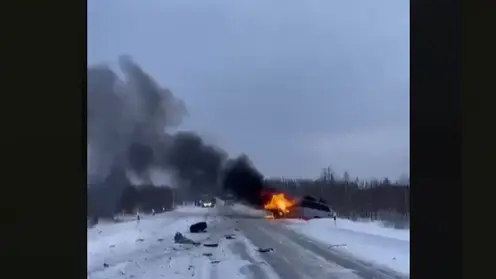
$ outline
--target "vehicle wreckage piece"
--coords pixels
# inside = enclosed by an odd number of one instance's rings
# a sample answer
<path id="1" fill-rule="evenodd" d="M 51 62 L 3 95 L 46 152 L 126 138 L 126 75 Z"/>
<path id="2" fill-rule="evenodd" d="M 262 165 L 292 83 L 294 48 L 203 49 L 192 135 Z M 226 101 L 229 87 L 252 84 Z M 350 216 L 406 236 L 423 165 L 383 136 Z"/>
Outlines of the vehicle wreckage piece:
<path id="1" fill-rule="evenodd" d="M 259 247 L 258 252 L 264 253 L 268 252 L 272 252 L 273 250 L 273 248 L 260 248 Z"/>
<path id="2" fill-rule="evenodd" d="M 190 232 L 192 233 L 196 233 L 205 232 L 206 228 L 207 230 L 207 226 L 206 222 L 199 222 L 190 226 Z"/>
<path id="3" fill-rule="evenodd" d="M 200 245 L 200 243 L 194 241 L 188 238 L 184 237 L 181 233 L 177 232 L 175 233 L 174 239 L 175 243 L 181 244 L 185 244 Z"/>
<path id="4" fill-rule="evenodd" d="M 225 238 L 228 239 L 235 239 L 235 235 L 233 234 L 229 234 L 231 235 L 225 235 Z"/>

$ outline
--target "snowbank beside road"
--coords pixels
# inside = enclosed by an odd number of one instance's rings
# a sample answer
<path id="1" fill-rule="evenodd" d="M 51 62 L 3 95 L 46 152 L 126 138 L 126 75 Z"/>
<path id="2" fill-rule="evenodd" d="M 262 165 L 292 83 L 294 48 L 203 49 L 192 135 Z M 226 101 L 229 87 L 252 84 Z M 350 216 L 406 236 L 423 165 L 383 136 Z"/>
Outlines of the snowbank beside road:
<path id="1" fill-rule="evenodd" d="M 385 227 L 378 221 L 365 221 L 355 222 L 347 219 L 343 219 L 337 218 L 337 226 L 341 229 L 351 230 L 351 231 L 370 234 L 372 235 L 385 237 L 397 239 L 399 240 L 410 241 L 410 229 L 397 229 Z"/>
<path id="2" fill-rule="evenodd" d="M 189 205 L 185 206 L 179 206 L 174 209 L 174 212 L 185 213 L 205 213 L 205 214 L 209 213 L 211 208 L 205 208 L 197 206 L 192 205 Z"/>
<path id="3" fill-rule="evenodd" d="M 295 220 L 286 220 L 286 223 L 289 228 L 297 232 L 327 245 L 332 249 L 337 249 L 341 252 L 345 252 L 364 261 L 381 265 L 387 267 L 404 274 L 409 274 L 410 251 L 409 230 L 399 230 L 381 227 L 379 224 L 354 222 L 348 220 L 338 219 L 335 226 L 333 219 L 313 219 L 309 221 Z"/>
<path id="4" fill-rule="evenodd" d="M 125 257 L 131 253 L 146 252 L 147 248 L 161 241 L 165 241 L 173 242 L 173 235 L 177 232 L 188 232 L 191 224 L 195 222 L 205 221 L 203 216 L 193 216 L 186 218 L 177 219 L 170 216 L 160 216 L 160 218 L 142 219 L 138 225 L 137 221 L 113 224 L 98 225 L 93 228 L 88 230 L 87 237 L 87 267 L 89 272 L 111 262 L 120 262 L 120 257 Z"/>

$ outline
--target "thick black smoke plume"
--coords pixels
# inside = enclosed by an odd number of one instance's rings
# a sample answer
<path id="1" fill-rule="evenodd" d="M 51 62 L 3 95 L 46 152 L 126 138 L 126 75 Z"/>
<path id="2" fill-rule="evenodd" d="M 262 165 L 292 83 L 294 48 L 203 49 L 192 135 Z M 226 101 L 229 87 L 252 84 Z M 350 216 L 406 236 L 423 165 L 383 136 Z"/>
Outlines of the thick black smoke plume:
<path id="1" fill-rule="evenodd" d="M 253 166 L 251 162 L 246 155 L 239 156 L 239 158 L 229 161 L 226 167 L 222 182 L 224 189 L 225 189 L 233 193 L 238 197 L 253 205 L 258 206 L 264 204 L 264 198 L 262 194 L 264 190 L 265 186 L 263 182 L 263 177 Z"/>
<path id="2" fill-rule="evenodd" d="M 158 169 L 169 174 L 176 185 L 163 185 L 185 188 L 193 192 L 210 193 L 218 193 L 223 189 L 230 189 L 233 193 L 249 202 L 256 204 L 260 203 L 259 197 L 263 187 L 263 177 L 251 164 L 245 156 L 229 161 L 227 154 L 219 148 L 205 143 L 200 136 L 192 132 L 179 132 L 175 134 L 168 133 L 168 128 L 177 127 L 187 112 L 184 103 L 173 95 L 171 91 L 158 85 L 153 79 L 128 57 L 120 57 L 119 64 L 124 77 L 123 80 L 107 66 L 88 67 L 87 102 L 88 114 L 87 118 L 88 154 L 88 199 L 97 204 L 93 207 L 111 214 L 122 194 L 124 187 L 130 184 L 127 174 L 132 173 L 148 184 L 153 183 L 150 174 L 150 169 Z"/>

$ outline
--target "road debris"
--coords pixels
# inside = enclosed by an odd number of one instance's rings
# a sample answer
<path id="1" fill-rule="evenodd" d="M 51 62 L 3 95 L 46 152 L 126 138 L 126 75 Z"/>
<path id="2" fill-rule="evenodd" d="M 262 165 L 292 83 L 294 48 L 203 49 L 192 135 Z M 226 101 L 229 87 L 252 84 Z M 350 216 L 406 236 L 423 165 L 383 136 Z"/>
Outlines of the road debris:
<path id="1" fill-rule="evenodd" d="M 184 237 L 181 233 L 177 232 L 175 233 L 174 239 L 175 243 L 184 244 L 186 244 L 199 245 L 200 243 L 194 241 L 188 238 Z"/>
<path id="2" fill-rule="evenodd" d="M 228 239 L 235 239 L 235 235 L 233 234 L 229 235 L 225 235 L 225 238 Z"/>
<path id="3" fill-rule="evenodd" d="M 268 252 L 272 252 L 273 250 L 273 248 L 260 248 L 259 247 L 258 252 L 264 253 Z"/>
<path id="4" fill-rule="evenodd" d="M 205 222 L 199 222 L 190 226 L 190 232 L 193 233 L 198 233 L 205 232 L 207 228 L 207 223 Z"/>

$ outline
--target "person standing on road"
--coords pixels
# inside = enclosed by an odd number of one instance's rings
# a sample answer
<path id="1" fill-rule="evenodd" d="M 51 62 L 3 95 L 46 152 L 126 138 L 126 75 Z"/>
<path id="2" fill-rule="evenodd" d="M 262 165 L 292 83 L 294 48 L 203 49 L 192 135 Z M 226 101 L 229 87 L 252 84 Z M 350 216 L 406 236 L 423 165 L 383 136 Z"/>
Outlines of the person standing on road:
<path id="1" fill-rule="evenodd" d="M 140 222 L 140 213 L 138 210 L 136 214 L 137 226 L 138 226 Z"/>

